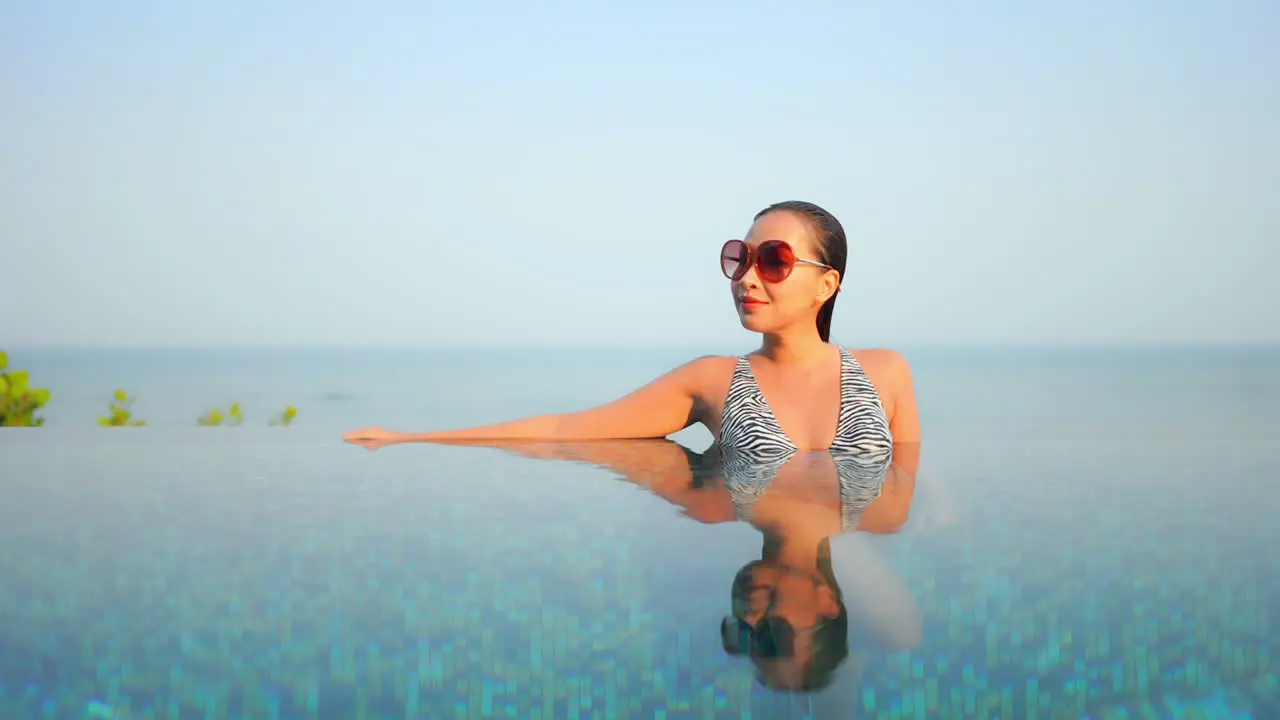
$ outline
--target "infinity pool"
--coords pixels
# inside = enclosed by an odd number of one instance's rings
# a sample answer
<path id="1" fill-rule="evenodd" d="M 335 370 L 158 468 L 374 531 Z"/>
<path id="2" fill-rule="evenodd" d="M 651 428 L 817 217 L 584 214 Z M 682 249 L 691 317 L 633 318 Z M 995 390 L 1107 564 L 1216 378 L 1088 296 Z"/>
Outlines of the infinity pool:
<path id="1" fill-rule="evenodd" d="M 976 426 L 925 445 L 918 470 L 897 456 L 878 487 L 845 488 L 822 462 L 796 464 L 753 492 L 736 491 L 699 454 L 669 443 L 610 443 L 553 449 L 398 446 L 371 452 L 342 444 L 326 429 L 43 429 L 0 431 L 0 717 L 225 718 L 995 718 L 1280 717 L 1280 461 L 1267 434 L 1220 434 L 1202 442 L 1156 429 L 1105 439 L 1083 430 L 991 434 Z M 731 653 L 735 577 L 790 533 L 799 556 L 825 534 L 845 619 L 844 650 L 815 690 L 794 689 L 822 669 Z M 813 525 L 793 522 L 808 506 Z"/>

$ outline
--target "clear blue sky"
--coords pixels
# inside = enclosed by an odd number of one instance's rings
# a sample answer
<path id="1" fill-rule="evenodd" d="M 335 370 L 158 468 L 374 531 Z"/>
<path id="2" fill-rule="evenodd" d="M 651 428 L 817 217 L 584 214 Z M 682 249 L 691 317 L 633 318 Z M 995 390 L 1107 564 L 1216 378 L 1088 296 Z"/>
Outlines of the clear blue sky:
<path id="1" fill-rule="evenodd" d="M 755 210 L 779 199 L 810 199 L 833 209 L 851 234 L 851 262 L 834 325 L 837 340 L 856 345 L 950 343 L 1280 342 L 1280 5 L 1272 1 L 1204 2 L 738 3 L 200 3 L 10 3 L 0 21 L 0 344 L 618 344 L 751 343 L 737 323 L 715 256 L 723 239 L 744 233 Z"/>

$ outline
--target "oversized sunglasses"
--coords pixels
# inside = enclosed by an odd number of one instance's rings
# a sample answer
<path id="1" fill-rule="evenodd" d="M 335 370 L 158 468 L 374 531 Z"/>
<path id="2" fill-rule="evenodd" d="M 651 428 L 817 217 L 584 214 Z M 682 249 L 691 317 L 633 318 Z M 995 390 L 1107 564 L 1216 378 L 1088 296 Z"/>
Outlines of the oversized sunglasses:
<path id="1" fill-rule="evenodd" d="M 751 571 L 740 571 L 734 581 L 731 593 L 732 615 L 723 617 L 720 630 L 723 649 L 730 655 L 748 654 L 756 658 L 773 659 L 794 657 L 797 634 L 813 632 L 827 623 L 822 619 L 814 627 L 798 630 L 782 617 L 766 615 L 753 624 L 745 620 L 750 611 L 750 597 L 753 591 L 760 590 L 769 594 L 769 605 L 776 601 L 777 587 L 753 586 Z M 802 576 L 809 577 L 817 586 L 824 582 L 821 576 L 802 571 L 796 571 Z"/>
<path id="2" fill-rule="evenodd" d="M 733 655 L 747 655 L 763 659 L 794 658 L 796 632 L 786 620 L 779 618 L 764 618 L 754 626 L 738 618 L 724 617 L 721 623 L 721 632 L 722 646 L 726 653 Z"/>
<path id="3" fill-rule="evenodd" d="M 723 245 L 720 256 L 722 270 L 729 279 L 736 281 L 741 279 L 754 264 L 760 279 L 769 283 L 780 283 L 790 275 L 796 264 L 805 264 L 827 269 L 834 269 L 829 265 L 817 261 L 797 258 L 791 246 L 783 240 L 768 240 L 754 247 L 746 244 L 743 240 L 734 239 L 728 241 Z"/>

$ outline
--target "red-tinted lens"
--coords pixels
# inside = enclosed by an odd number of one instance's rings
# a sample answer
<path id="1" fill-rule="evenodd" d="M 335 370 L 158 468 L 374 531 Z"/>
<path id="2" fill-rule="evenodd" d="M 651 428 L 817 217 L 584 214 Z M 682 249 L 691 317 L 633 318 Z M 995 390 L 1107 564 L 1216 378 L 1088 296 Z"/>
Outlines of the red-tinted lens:
<path id="1" fill-rule="evenodd" d="M 722 272 L 731 280 L 738 280 L 746 273 L 751 259 L 749 249 L 742 240 L 728 240 L 722 248 L 721 257 Z"/>
<path id="2" fill-rule="evenodd" d="M 794 266 L 795 256 L 790 246 L 782 241 L 771 240 L 761 244 L 756 251 L 758 256 L 757 267 L 760 276 L 763 281 L 771 283 L 779 283 L 786 279 Z"/>

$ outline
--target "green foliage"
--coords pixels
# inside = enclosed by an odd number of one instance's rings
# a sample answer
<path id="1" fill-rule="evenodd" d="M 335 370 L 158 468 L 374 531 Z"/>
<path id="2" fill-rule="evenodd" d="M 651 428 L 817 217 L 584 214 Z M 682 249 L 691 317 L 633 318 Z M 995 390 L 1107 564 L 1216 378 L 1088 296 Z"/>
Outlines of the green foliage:
<path id="1" fill-rule="evenodd" d="M 47 389 L 30 387 L 29 373 L 22 371 L 7 372 L 8 358 L 6 352 L 0 351 L 0 427 L 38 427 L 44 425 L 44 419 L 35 414 L 51 400 L 51 393 Z"/>
<path id="2" fill-rule="evenodd" d="M 213 426 L 228 425 L 237 426 L 243 423 L 243 415 L 239 403 L 233 402 L 228 409 L 228 412 L 224 415 L 220 408 L 213 408 L 197 419 L 198 425 L 205 426 Z"/>
<path id="3" fill-rule="evenodd" d="M 29 373 L 21 370 L 8 371 L 8 355 L 0 349 L 0 427 L 38 427 L 44 425 L 44 418 L 37 416 L 38 411 L 50 402 L 51 394 L 48 389 L 31 387 Z M 133 400 L 123 389 L 118 389 L 113 393 L 108 416 L 98 418 L 98 425 L 105 427 L 137 427 L 146 425 L 145 421 L 132 417 Z M 225 412 L 219 407 L 213 408 L 197 419 L 200 426 L 240 426 L 245 420 L 239 402 L 232 402 Z M 290 426 L 297 415 L 296 407 L 290 405 L 268 421 L 270 426 Z"/>
<path id="4" fill-rule="evenodd" d="M 110 406 L 110 416 L 99 418 L 99 425 L 112 427 L 129 426 L 143 426 L 146 422 L 139 420 L 132 419 L 131 408 L 134 399 L 128 397 L 124 390 L 117 389 L 113 396 L 113 401 Z"/>
<path id="5" fill-rule="evenodd" d="M 226 425 L 237 426 L 243 424 L 244 416 L 239 403 L 232 403 L 224 414 L 221 408 L 216 407 L 208 411 L 197 420 L 198 424 L 202 426 L 217 426 Z M 281 413 L 270 419 L 268 424 L 272 426 L 287 426 L 291 425 L 297 414 L 296 408 L 288 405 Z"/>
<path id="6" fill-rule="evenodd" d="M 273 426 L 290 426 L 297 413 L 296 409 L 292 406 L 287 406 L 283 412 L 268 423 Z"/>

